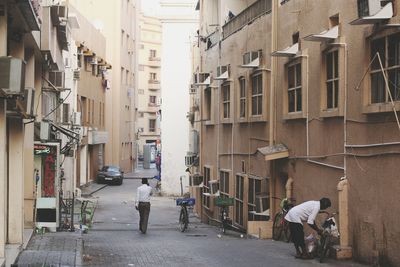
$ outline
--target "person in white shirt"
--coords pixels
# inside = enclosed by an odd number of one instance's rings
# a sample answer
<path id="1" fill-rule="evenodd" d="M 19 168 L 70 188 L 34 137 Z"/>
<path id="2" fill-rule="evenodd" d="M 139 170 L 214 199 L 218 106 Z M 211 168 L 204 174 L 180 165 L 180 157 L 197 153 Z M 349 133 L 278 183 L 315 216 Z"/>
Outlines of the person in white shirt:
<path id="1" fill-rule="evenodd" d="M 149 186 L 147 178 L 142 178 L 142 185 L 139 187 L 137 189 L 136 199 L 135 204 L 136 208 L 139 212 L 140 217 L 139 226 L 140 231 L 144 234 L 146 233 L 147 229 L 148 220 L 150 211 L 150 197 L 152 194 L 152 187 Z"/>
<path id="2" fill-rule="evenodd" d="M 294 244 L 296 251 L 296 258 L 309 259 L 313 257 L 308 253 L 305 246 L 304 233 L 303 222 L 307 222 L 309 226 L 320 234 L 323 232 L 315 223 L 316 217 L 320 210 L 323 210 L 331 206 L 331 202 L 329 198 L 322 198 L 318 201 L 308 201 L 298 205 L 289 210 L 284 219 L 289 222 L 289 227 L 291 232 L 292 240 Z"/>

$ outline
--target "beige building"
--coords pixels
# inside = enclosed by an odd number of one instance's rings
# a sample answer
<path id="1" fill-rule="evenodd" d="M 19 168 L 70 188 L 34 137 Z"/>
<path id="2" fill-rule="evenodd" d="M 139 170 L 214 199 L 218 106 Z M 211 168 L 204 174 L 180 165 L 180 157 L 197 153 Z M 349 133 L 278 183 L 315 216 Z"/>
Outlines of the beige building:
<path id="1" fill-rule="evenodd" d="M 192 188 L 192 192 L 202 198 L 202 207 L 199 213 L 204 221 L 219 221 L 219 210 L 215 203 L 216 196 L 227 196 L 235 198 L 229 213 L 235 226 L 259 237 L 271 237 L 273 216 L 279 209 L 279 198 L 294 197 L 297 203 L 326 196 L 332 200 L 331 211 L 339 211 L 337 218 L 341 235 L 336 257 L 346 258 L 352 256 L 357 260 L 370 263 L 377 262 L 385 266 L 400 265 L 398 236 L 400 229 L 395 221 L 397 217 L 396 190 L 399 186 L 396 164 L 399 160 L 399 134 L 400 126 L 396 111 L 400 108 L 397 70 L 398 66 L 397 48 L 400 44 L 397 27 L 399 7 L 392 1 L 357 1 L 358 5 L 344 1 L 273 1 L 269 0 L 249 1 L 214 1 L 200 0 L 199 4 L 201 21 L 199 31 L 200 59 L 197 77 L 193 82 L 200 97 L 200 110 L 195 112 L 194 127 L 200 128 L 200 165 L 192 167 L 192 172 L 200 172 L 204 186 Z"/>
<path id="2" fill-rule="evenodd" d="M 107 59 L 113 68 L 109 75 L 112 89 L 106 91 L 105 112 L 105 128 L 108 133 L 108 137 L 109 141 L 105 144 L 105 164 L 111 164 L 118 165 L 126 172 L 131 172 L 136 161 L 136 151 L 135 144 L 136 134 L 134 130 L 135 114 L 135 103 L 134 98 L 137 81 L 135 74 L 137 71 L 137 57 L 136 53 L 137 49 L 136 34 L 138 27 L 137 19 L 138 7 L 135 0 L 120 0 L 116 1 L 100 0 L 95 1 L 83 0 L 70 0 L 69 2 L 73 5 L 98 28 L 105 37 L 106 41 L 106 55 Z"/>
<path id="3" fill-rule="evenodd" d="M 139 63 L 137 99 L 137 110 L 136 123 L 138 151 L 139 156 L 143 156 L 143 145 L 147 143 L 152 143 L 156 144 L 160 139 L 161 93 L 161 76 L 161 64 L 162 38 L 161 23 L 159 19 L 155 17 L 151 17 L 140 14 L 139 29 L 140 38 L 138 54 L 139 59 Z"/>

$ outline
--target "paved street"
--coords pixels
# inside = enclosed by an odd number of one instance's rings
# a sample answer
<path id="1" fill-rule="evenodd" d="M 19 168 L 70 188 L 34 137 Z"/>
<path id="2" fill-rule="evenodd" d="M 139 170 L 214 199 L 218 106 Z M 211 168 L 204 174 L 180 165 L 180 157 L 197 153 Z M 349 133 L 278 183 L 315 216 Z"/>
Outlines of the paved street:
<path id="1" fill-rule="evenodd" d="M 123 186 L 108 186 L 93 195 L 98 198 L 98 207 L 95 214 L 95 224 L 88 234 L 82 235 L 84 242 L 84 261 L 83 265 L 88 266 L 234 266 L 363 266 L 349 262 L 341 262 L 330 260 L 326 264 L 321 264 L 316 260 L 298 260 L 294 258 L 294 250 L 291 244 L 269 240 L 260 240 L 243 237 L 234 234 L 218 237 L 218 228 L 202 224 L 192 216 L 189 230 L 184 233 L 179 232 L 177 220 L 179 211 L 175 204 L 174 199 L 163 197 L 155 197 L 152 202 L 148 232 L 145 236 L 139 232 L 137 224 L 138 220 L 138 213 L 134 208 L 134 195 L 137 187 L 141 181 L 137 179 L 125 179 Z"/>

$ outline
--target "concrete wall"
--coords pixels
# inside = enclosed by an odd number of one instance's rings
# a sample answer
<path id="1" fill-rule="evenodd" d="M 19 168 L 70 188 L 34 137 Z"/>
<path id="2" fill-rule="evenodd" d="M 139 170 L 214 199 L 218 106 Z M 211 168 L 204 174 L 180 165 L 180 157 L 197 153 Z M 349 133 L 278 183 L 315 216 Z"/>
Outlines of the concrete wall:
<path id="1" fill-rule="evenodd" d="M 190 52 L 192 39 L 189 38 L 194 35 L 196 31 L 196 20 L 192 19 L 195 15 L 194 10 L 195 1 L 191 4 L 177 4 L 161 6 L 161 10 L 162 32 L 163 36 L 162 41 L 163 46 L 162 51 L 161 79 L 162 89 L 162 119 L 161 123 L 162 135 L 161 139 L 162 147 L 162 153 L 163 191 L 168 194 L 180 194 L 180 176 L 185 175 L 186 166 L 184 160 L 188 147 L 188 140 L 189 128 L 187 123 L 186 114 L 189 110 L 189 103 L 188 101 L 190 81 L 192 75 L 191 71 Z M 189 182 L 187 176 L 183 180 L 183 187 L 184 191 L 188 191 L 187 186 Z M 182 100 L 177 102 L 177 97 Z"/>

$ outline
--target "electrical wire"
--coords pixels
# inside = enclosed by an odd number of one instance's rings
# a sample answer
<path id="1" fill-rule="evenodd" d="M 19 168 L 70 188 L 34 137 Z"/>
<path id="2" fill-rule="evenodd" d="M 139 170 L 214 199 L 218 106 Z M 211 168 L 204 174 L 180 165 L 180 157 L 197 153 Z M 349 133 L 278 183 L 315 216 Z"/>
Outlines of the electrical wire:
<path id="1" fill-rule="evenodd" d="M 73 90 L 69 90 L 69 92 L 65 98 L 59 103 L 58 104 L 56 107 L 43 117 L 43 119 L 45 119 L 60 107 L 61 105 L 62 104 L 67 100 L 70 95 L 72 91 Z"/>

